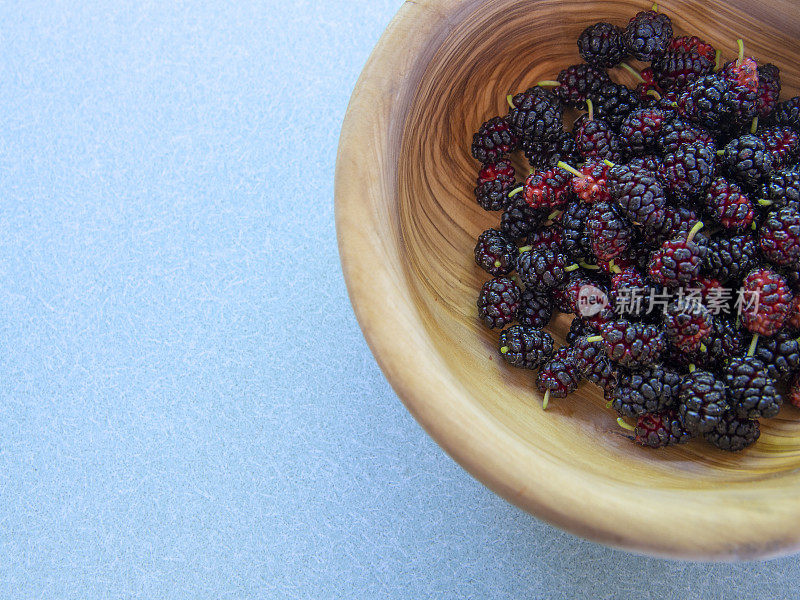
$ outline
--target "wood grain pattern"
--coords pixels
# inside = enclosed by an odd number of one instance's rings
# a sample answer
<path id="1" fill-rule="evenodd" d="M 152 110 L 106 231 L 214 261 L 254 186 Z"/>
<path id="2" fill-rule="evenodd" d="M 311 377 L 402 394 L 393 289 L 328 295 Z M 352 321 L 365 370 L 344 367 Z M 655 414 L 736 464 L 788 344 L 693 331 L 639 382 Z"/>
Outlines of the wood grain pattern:
<path id="1" fill-rule="evenodd" d="M 764 423 L 761 441 L 743 454 L 730 455 L 700 444 L 654 452 L 633 446 L 591 385 L 567 399 L 553 402 L 544 414 L 531 374 L 506 368 L 495 352 L 496 334 L 486 331 L 477 320 L 475 298 L 486 275 L 473 264 L 472 250 L 476 236 L 500 217 L 480 210 L 471 195 L 478 166 L 468 154 L 472 134 L 487 117 L 506 112 L 505 97 L 541 79 L 552 79 L 562 67 L 579 61 L 574 41 L 584 27 L 600 19 L 622 24 L 644 4 L 626 1 L 498 0 L 430 0 L 405 3 L 371 56 L 354 93 L 342 131 L 336 174 L 336 216 L 342 262 L 352 302 L 366 337 L 385 374 L 410 411 L 445 450 L 485 484 L 519 506 L 563 528 L 601 542 L 641 552 L 679 558 L 733 560 L 780 555 L 800 549 L 800 411 L 786 408 L 781 418 Z M 777 64 L 783 71 L 784 97 L 798 93 L 800 72 L 794 59 L 800 54 L 800 15 L 792 1 L 710 0 L 702 3 L 668 0 L 660 8 L 672 17 L 677 32 L 700 32 L 732 58 L 737 37 L 745 37 L 749 53 Z M 562 315 L 550 329 L 562 341 L 570 320 Z M 629 82 L 621 73 L 613 73 L 615 80 Z"/>

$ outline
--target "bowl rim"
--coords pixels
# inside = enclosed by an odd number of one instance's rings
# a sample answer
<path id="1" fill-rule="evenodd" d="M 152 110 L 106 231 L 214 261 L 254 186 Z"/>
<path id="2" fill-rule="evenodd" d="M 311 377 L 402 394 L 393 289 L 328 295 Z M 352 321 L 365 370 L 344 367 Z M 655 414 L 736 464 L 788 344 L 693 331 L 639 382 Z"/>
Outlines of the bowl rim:
<path id="1" fill-rule="evenodd" d="M 769 531 L 746 531 L 727 539 L 702 539 L 688 534 L 719 523 L 719 514 L 711 518 L 703 511 L 714 503 L 706 502 L 695 510 L 673 511 L 686 520 L 678 527 L 668 518 L 654 541 L 652 522 L 660 517 L 653 511 L 631 512 L 631 500 L 618 498 L 619 489 L 606 481 L 527 450 L 515 434 L 474 405 L 457 401 L 459 382 L 443 377 L 444 364 L 421 333 L 425 328 L 408 290 L 398 283 L 406 274 L 392 262 L 391 250 L 376 243 L 386 231 L 378 231 L 380 217 L 365 210 L 365 193 L 396 193 L 398 148 L 387 147 L 388 131 L 397 126 L 397 116 L 405 116 L 411 99 L 385 93 L 403 89 L 433 34 L 453 11 L 468 4 L 465 0 L 406 0 L 374 48 L 357 82 L 342 125 L 335 169 L 335 220 L 340 258 L 349 297 L 363 334 L 382 371 L 401 401 L 425 430 L 451 457 L 482 483 L 513 504 L 562 529 L 603 544 L 643 554 L 678 559 L 732 561 L 783 556 L 800 550 L 800 525 L 789 524 L 787 512 L 797 517 L 800 511 L 777 510 Z M 770 506 L 747 496 L 731 495 L 731 499 L 750 502 L 737 516 L 742 519 Z M 675 491 L 642 490 L 667 508 L 681 496 Z M 380 168 L 364 168 L 364 161 L 383 157 L 388 172 L 382 176 Z M 379 261 L 385 269 L 374 269 Z"/>

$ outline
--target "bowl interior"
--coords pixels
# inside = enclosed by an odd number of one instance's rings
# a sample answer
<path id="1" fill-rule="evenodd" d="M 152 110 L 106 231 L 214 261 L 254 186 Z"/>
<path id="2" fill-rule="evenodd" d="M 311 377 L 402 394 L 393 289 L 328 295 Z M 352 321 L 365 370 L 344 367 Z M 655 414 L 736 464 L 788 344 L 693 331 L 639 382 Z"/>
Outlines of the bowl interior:
<path id="1" fill-rule="evenodd" d="M 473 189 L 478 166 L 469 153 L 472 134 L 489 117 L 507 113 L 506 95 L 523 90 L 541 79 L 554 79 L 561 68 L 580 61 L 574 41 L 583 28 L 599 19 L 622 25 L 644 5 L 637 1 L 476 1 L 427 3 L 421 15 L 431 20 L 424 38 L 409 46 L 411 73 L 402 83 L 386 144 L 390 148 L 388 189 L 383 190 L 380 244 L 389 247 L 399 265 L 393 275 L 404 296 L 396 301 L 413 305 L 405 347 L 390 356 L 381 356 L 382 339 L 404 334 L 375 322 L 364 329 L 385 371 L 410 408 L 437 440 L 472 472 L 510 500 L 558 524 L 598 540 L 656 554 L 689 557 L 731 558 L 769 555 L 797 548 L 800 531 L 785 526 L 786 517 L 799 521 L 800 459 L 800 411 L 790 407 L 778 418 L 764 422 L 757 446 L 738 454 L 723 453 L 700 443 L 657 451 L 638 448 L 619 427 L 597 388 L 589 383 L 569 398 L 551 401 L 549 410 L 543 413 L 533 374 L 509 368 L 497 357 L 497 332 L 487 331 L 477 319 L 475 301 L 481 285 L 489 277 L 474 264 L 472 250 L 480 232 L 499 223 L 499 213 L 486 213 L 474 202 Z M 782 68 L 784 98 L 795 95 L 800 86 L 798 16 L 789 2 L 709 1 L 703 2 L 667 1 L 660 8 L 672 17 L 676 34 L 698 34 L 722 50 L 725 58 L 734 57 L 737 37 L 744 37 L 748 54 Z M 571 319 L 563 314 L 548 329 L 562 343 Z M 403 384 L 403 378 L 423 377 L 418 369 L 437 371 L 426 383 Z M 614 80 L 631 84 L 630 77 L 618 68 L 611 73 Z M 351 284 L 351 293 L 360 318 L 362 297 Z M 730 520 L 747 532 L 730 531 Z"/>

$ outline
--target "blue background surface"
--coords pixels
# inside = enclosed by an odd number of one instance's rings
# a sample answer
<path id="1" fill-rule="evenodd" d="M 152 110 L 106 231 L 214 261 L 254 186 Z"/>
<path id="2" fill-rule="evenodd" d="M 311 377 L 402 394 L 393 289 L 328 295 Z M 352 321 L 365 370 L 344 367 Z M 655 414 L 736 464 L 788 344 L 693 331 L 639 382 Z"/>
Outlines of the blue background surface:
<path id="1" fill-rule="evenodd" d="M 333 220 L 333 172 L 339 128 L 355 81 L 371 49 L 400 4 L 397 0 L 258 2 L 28 2 L 0 4 L 0 412 L 0 598 L 420 599 L 473 598 L 794 598 L 800 574 L 797 558 L 742 565 L 700 565 L 649 559 L 603 548 L 551 528 L 502 501 L 463 472 L 422 432 L 391 391 L 369 353 L 350 309 L 339 267 Z"/>

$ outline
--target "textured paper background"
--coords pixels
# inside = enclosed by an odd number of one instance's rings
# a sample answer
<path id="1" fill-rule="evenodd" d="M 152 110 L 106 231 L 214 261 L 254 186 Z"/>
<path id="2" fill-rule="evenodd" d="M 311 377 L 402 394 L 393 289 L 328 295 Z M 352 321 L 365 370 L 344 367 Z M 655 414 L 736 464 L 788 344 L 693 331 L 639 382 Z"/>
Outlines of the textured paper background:
<path id="1" fill-rule="evenodd" d="M 466 475 L 416 425 L 384 381 L 353 318 L 339 269 L 333 221 L 333 168 L 340 124 L 354 83 L 374 43 L 400 4 L 395 0 L 259 2 L 169 2 L 96 1 L 0 3 L 0 548 L 0 598 L 95 599 L 106 598 L 313 599 L 766 598 L 795 598 L 799 572 L 797 558 L 735 566 L 686 564 L 630 556 L 563 534 L 508 505 Z"/>

